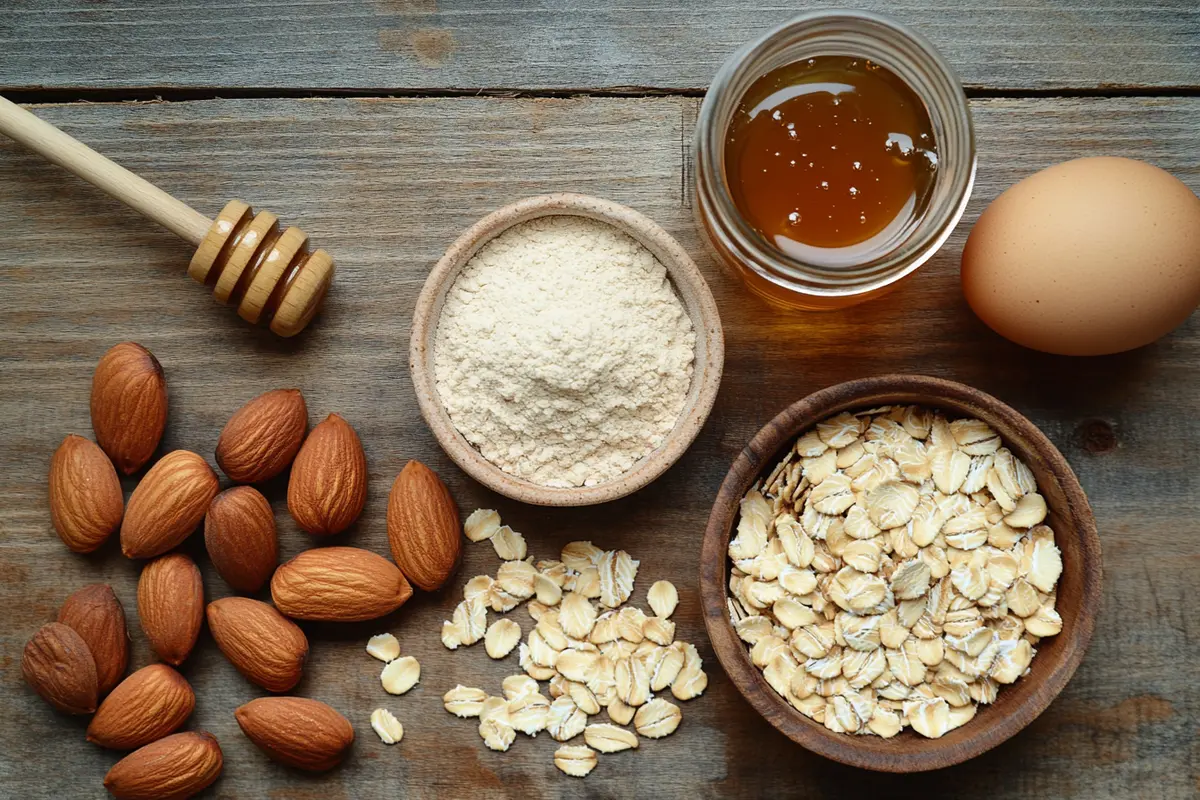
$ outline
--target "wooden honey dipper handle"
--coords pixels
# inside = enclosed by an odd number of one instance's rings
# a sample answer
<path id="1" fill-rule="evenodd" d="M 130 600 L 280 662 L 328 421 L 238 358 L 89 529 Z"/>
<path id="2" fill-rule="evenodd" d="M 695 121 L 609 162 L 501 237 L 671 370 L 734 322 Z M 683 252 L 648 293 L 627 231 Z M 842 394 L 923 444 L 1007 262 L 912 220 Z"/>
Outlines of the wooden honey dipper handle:
<path id="1" fill-rule="evenodd" d="M 326 294 L 334 274 L 333 260 L 323 249 L 308 253 L 308 236 L 293 226 L 281 231 L 276 216 L 267 210 L 256 215 L 244 201 L 231 200 L 214 221 L 17 105 L 0 96 L 0 132 L 78 176 L 197 247 L 189 268 L 189 275 L 202 284 L 212 286 L 214 296 L 220 303 L 236 306 L 239 315 L 252 323 L 268 323 L 272 332 L 285 337 L 299 333 L 314 316 Z"/>

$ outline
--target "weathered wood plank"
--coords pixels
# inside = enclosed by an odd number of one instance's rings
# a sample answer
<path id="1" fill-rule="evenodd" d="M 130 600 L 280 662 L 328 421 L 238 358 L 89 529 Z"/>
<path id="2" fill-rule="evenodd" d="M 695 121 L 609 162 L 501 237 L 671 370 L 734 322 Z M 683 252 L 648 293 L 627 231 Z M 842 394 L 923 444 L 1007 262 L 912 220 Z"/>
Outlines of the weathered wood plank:
<path id="1" fill-rule="evenodd" d="M 495 505 L 542 556 L 579 537 L 626 548 L 643 562 L 635 599 L 660 577 L 680 587 L 679 636 L 699 644 L 712 678 L 705 697 L 685 704 L 683 727 L 672 737 L 608 758 L 583 782 L 562 777 L 551 766 L 552 739 L 520 740 L 508 755 L 485 752 L 472 724 L 445 714 L 439 696 L 457 682 L 496 690 L 517 659 L 492 664 L 479 647 L 450 654 L 438 642 L 438 625 L 452 610 L 456 593 L 420 597 L 380 624 L 309 627 L 314 652 L 299 693 L 328 701 L 351 716 L 360 738 L 346 767 L 315 780 L 271 765 L 239 734 L 231 710 L 257 694 L 222 658 L 206 633 L 185 672 L 200 697 L 192 727 L 213 730 L 225 747 L 227 768 L 214 797 L 430 797 L 643 796 L 732 797 L 951 796 L 1099 798 L 1194 796 L 1199 689 L 1194 679 L 1200 525 L 1193 511 L 1200 484 L 1200 392 L 1196 388 L 1200 325 L 1195 319 L 1156 346 L 1112 358 L 1071 359 L 1034 354 L 1002 341 L 971 316 L 959 292 L 956 266 L 966 227 L 998 191 L 1037 168 L 1080 154 L 1111 153 L 1149 158 L 1200 190 L 1200 167 L 1193 158 L 1200 99 L 991 100 L 974 103 L 981 152 L 979 185 L 963 228 L 915 281 L 882 301 L 835 314 L 780 315 L 748 296 L 704 254 L 681 189 L 684 147 L 696 100 L 660 99 L 246 101 L 49 107 L 37 112 L 204 210 L 214 211 L 234 195 L 301 223 L 339 259 L 340 273 L 325 314 L 299 340 L 284 342 L 242 324 L 183 276 L 189 248 L 40 160 L 0 141 L 0 212 L 5 238 L 0 258 L 0 578 L 0 708 L 0 795 L 34 798 L 100 796 L 99 780 L 114 757 L 82 741 L 83 722 L 56 716 L 21 683 L 20 647 L 71 590 L 91 580 L 111 581 L 133 620 L 137 568 L 110 546 L 94 558 L 71 556 L 54 536 L 46 510 L 44 475 L 50 454 L 66 432 L 89 433 L 87 398 L 94 360 L 113 342 L 132 338 L 152 348 L 167 369 L 172 406 L 165 445 L 211 453 L 224 418 L 250 395 L 283 384 L 303 387 L 314 420 L 336 409 L 358 426 L 371 464 L 371 492 L 364 518 L 343 540 L 386 552 L 384 510 L 389 482 L 408 458 L 422 458 L 446 478 L 463 510 Z M 790 401 L 829 383 L 887 371 L 917 371 L 955 378 L 996 394 L 1028 414 L 1068 455 L 1093 501 L 1105 550 L 1105 606 L 1090 653 L 1067 690 L 1032 727 L 996 750 L 948 772 L 906 777 L 875 775 L 838 766 L 797 748 L 760 721 L 731 688 L 709 650 L 699 615 L 696 579 L 701 534 L 715 490 L 735 453 L 758 427 Z M 441 453 L 418 416 L 405 368 L 409 316 L 425 272 L 462 228 L 496 206 L 520 196 L 561 188 L 589 192 L 630 204 L 664 224 L 699 259 L 722 309 L 728 348 L 725 383 L 710 422 L 682 462 L 640 494 L 598 510 L 535 509 L 502 500 L 469 481 Z M 423 683 L 403 699 L 386 697 L 377 685 L 378 665 L 361 651 L 368 634 L 390 628 L 423 664 Z M 379 704 L 395 709 L 408 730 L 401 746 L 385 750 L 368 727 L 367 716 Z M 287 556 L 308 544 L 286 515 L 282 484 L 270 487 Z M 461 580 L 498 564 L 487 545 L 468 545 Z M 149 651 L 135 623 L 135 666 L 149 662 Z M 228 591 L 206 563 L 206 589 L 215 597 Z"/>
<path id="2" fill-rule="evenodd" d="M 117 4 L 79 0 L 14 0 L 0 17 L 0 51 L 5 54 L 0 87 L 295 87 L 393 89 L 493 87 L 527 89 L 645 86 L 677 89 L 705 87 L 721 62 L 738 46 L 802 9 L 846 5 L 842 0 L 818 0 L 801 4 L 728 0 L 654 0 L 588 3 L 542 0 L 498 4 L 489 0 L 225 0 L 219 3 L 142 0 Z M 1200 86 L 1200 6 L 1191 0 L 1163 0 L 1147 4 L 1077 0 L 1015 0 L 1004 4 L 867 0 L 856 5 L 895 17 L 920 29 L 942 50 L 969 86 L 990 88 Z"/>

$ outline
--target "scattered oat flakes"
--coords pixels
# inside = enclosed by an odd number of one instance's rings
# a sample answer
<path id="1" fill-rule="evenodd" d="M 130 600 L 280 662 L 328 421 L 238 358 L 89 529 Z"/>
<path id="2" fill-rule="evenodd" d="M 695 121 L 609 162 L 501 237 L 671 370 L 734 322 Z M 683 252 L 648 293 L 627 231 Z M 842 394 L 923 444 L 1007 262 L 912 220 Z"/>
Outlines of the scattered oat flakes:
<path id="1" fill-rule="evenodd" d="M 567 741 L 582 734 L 591 747 L 567 745 L 559 749 L 555 764 L 567 774 L 585 776 L 595 767 L 596 753 L 637 748 L 637 732 L 650 739 L 670 735 L 683 717 L 678 706 L 653 694 L 669 689 L 677 700 L 686 700 L 704 693 L 708 678 L 696 646 L 676 639 L 676 623 L 670 619 L 678 603 L 678 592 L 669 581 L 657 581 L 646 596 L 653 616 L 626 603 L 632 595 L 640 563 L 623 550 L 606 551 L 585 540 L 564 546 L 560 560 L 539 560 L 527 556 L 524 538 L 502 525 L 497 513 L 481 509 L 468 517 L 473 542 L 489 538 L 504 562 L 495 576 L 477 575 L 463 587 L 463 598 L 442 630 L 442 641 L 449 650 L 483 639 L 490 657 L 503 658 L 516 647 L 523 673 L 504 678 L 501 698 L 460 684 L 442 696 L 445 709 L 459 717 L 478 717 L 480 736 L 491 750 L 506 751 L 515 741 L 517 731 L 532 737 L 544 729 L 556 741 Z M 820 547 L 793 516 L 792 539 L 772 551 L 772 564 L 761 563 L 745 585 L 768 607 L 777 602 L 781 613 L 797 626 L 814 624 L 819 620 L 810 607 L 784 596 L 796 589 L 806 596 L 818 587 L 814 570 L 822 565 Z M 743 502 L 746 558 L 756 560 L 771 537 L 773 507 L 760 494 Z M 507 616 L 487 625 L 487 608 L 505 614 L 524 602 L 534 623 L 523 642 L 521 625 Z M 809 521 L 823 535 L 841 530 L 840 518 Z M 611 723 L 589 723 L 588 718 L 606 711 Z M 548 681 L 550 700 L 541 694 L 539 681 Z M 788 645 L 774 635 L 773 651 Z M 855 629 L 850 637 L 870 637 Z M 751 635 L 748 621 L 742 636 Z"/>
<path id="2" fill-rule="evenodd" d="M 384 689 L 390 694 L 401 695 L 407 692 L 420 680 L 420 666 L 417 660 L 411 656 L 406 656 L 388 663 L 384 668 L 381 674 L 381 682 Z"/>
<path id="3" fill-rule="evenodd" d="M 385 633 L 372 636 L 367 643 L 366 650 L 371 656 L 386 663 L 394 660 L 400 656 L 400 645 L 395 636 L 390 633 Z"/>
<path id="4" fill-rule="evenodd" d="M 477 600 L 468 601 L 464 600 L 455 609 L 452 622 L 460 643 L 466 645 L 472 645 L 479 641 L 485 633 L 487 621 L 486 610 L 481 602 Z M 445 628 L 443 629 L 443 638 L 446 634 Z"/>
<path id="5" fill-rule="evenodd" d="M 637 733 L 648 738 L 662 738 L 674 732 L 680 724 L 682 717 L 679 707 L 661 698 L 657 698 L 641 706 L 637 711 L 633 720 Z"/>
<path id="6" fill-rule="evenodd" d="M 490 539 L 500 529 L 501 523 L 500 515 L 495 510 L 485 509 L 477 509 L 468 516 L 464 523 L 464 532 L 469 541 L 478 542 Z"/>
<path id="7" fill-rule="evenodd" d="M 597 617 L 596 609 L 586 597 L 573 591 L 564 596 L 560 605 L 559 620 L 560 627 L 568 635 L 577 639 L 586 639 L 590 633 Z"/>
<path id="8" fill-rule="evenodd" d="M 466 687 L 460 684 L 446 693 L 443 697 L 443 704 L 447 711 L 461 718 L 476 717 L 480 714 L 483 704 L 487 699 L 486 693 L 481 689 Z"/>
<path id="9" fill-rule="evenodd" d="M 504 561 L 522 560 L 526 557 L 527 547 L 523 535 L 507 526 L 501 526 L 490 538 L 496 553 Z"/>
<path id="10" fill-rule="evenodd" d="M 507 709 L 510 723 L 515 729 L 529 736 L 534 736 L 546 728 L 549 717 L 550 701 L 540 694 L 536 693 L 524 693 L 509 701 Z"/>
<path id="11" fill-rule="evenodd" d="M 594 769 L 598 761 L 596 752 L 587 746 L 563 745 L 557 749 L 554 755 L 554 765 L 565 774 L 576 777 L 585 777 Z"/>
<path id="12" fill-rule="evenodd" d="M 509 701 L 514 700 L 524 695 L 538 693 L 539 689 L 538 682 L 527 675 L 519 674 L 506 677 L 502 683 L 502 690 L 505 698 Z"/>
<path id="13" fill-rule="evenodd" d="M 494 715 L 481 719 L 478 730 L 481 737 L 488 748 L 500 752 L 506 752 L 515 740 L 516 733 L 514 728 L 503 718 Z"/>
<path id="14" fill-rule="evenodd" d="M 564 547 L 561 553 L 561 561 L 568 568 L 576 572 L 580 572 L 590 566 L 595 566 L 605 552 L 588 541 L 578 541 L 570 543 Z"/>
<path id="15" fill-rule="evenodd" d="M 650 606 L 656 616 L 666 619 L 672 615 L 678 604 L 678 594 L 675 586 L 669 581 L 661 580 L 654 583 L 649 590 L 647 599 Z"/>
<path id="16" fill-rule="evenodd" d="M 485 649 L 490 658 L 501 659 L 505 657 L 516 647 L 520 640 L 521 632 L 519 624 L 507 617 L 494 621 L 485 633 Z"/>
<path id="17" fill-rule="evenodd" d="M 446 649 L 455 650 L 463 644 L 463 632 L 459 626 L 449 621 L 444 621 L 441 634 L 441 640 Z"/>
<path id="18" fill-rule="evenodd" d="M 608 723 L 588 724 L 584 731 L 584 738 L 587 745 L 602 753 L 612 753 L 630 749 L 637 749 L 638 743 L 636 735 L 627 729 Z"/>
<path id="19" fill-rule="evenodd" d="M 373 729 L 384 743 L 388 745 L 399 743 L 403 737 L 404 733 L 402 725 L 388 709 L 378 708 L 371 713 L 370 723 Z"/>

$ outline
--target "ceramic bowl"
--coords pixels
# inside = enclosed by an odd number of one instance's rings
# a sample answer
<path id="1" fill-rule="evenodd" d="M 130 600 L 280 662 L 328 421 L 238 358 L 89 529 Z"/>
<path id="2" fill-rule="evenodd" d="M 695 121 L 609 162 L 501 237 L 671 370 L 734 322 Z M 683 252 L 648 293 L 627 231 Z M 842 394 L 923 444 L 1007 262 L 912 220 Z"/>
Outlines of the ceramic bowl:
<path id="1" fill-rule="evenodd" d="M 1015 410 L 988 394 L 948 380 L 912 375 L 889 375 L 843 383 L 817 392 L 790 406 L 760 430 L 737 458 L 722 485 L 710 516 L 702 551 L 701 588 L 706 627 L 719 660 L 742 695 L 774 727 L 807 749 L 845 764 L 886 772 L 914 772 L 947 767 L 978 755 L 1010 738 L 1036 718 L 1062 690 L 1081 662 L 1091 638 L 1100 603 L 1102 576 L 1101 551 L 1093 516 L 1083 490 L 1064 457 L 1037 427 Z M 747 648 L 734 632 L 728 608 L 729 540 L 738 518 L 738 503 L 753 483 L 770 472 L 799 435 L 831 415 L 893 403 L 918 404 L 985 421 L 1000 434 L 1006 446 L 1029 466 L 1048 505 L 1047 523 L 1053 530 L 1064 561 L 1055 605 L 1064 623 L 1060 634 L 1040 640 L 1028 674 L 1011 685 L 1002 686 L 995 704 L 980 706 L 973 720 L 937 739 L 927 739 L 908 728 L 891 739 L 835 733 L 800 713 L 768 685 L 761 671 L 751 663 Z"/>
<path id="2" fill-rule="evenodd" d="M 668 233 L 647 217 L 625 206 L 587 195 L 562 193 L 531 197 L 496 210 L 465 231 L 450 247 L 428 276 L 415 307 L 410 346 L 410 369 L 421 412 L 442 448 L 465 472 L 494 491 L 521 502 L 549 506 L 579 506 L 607 502 L 627 495 L 651 483 L 680 457 L 699 433 L 714 403 L 723 368 L 724 347 L 722 329 L 716 305 L 707 284 L 692 259 Z M 577 215 L 609 224 L 635 238 L 661 262 L 697 331 L 693 379 L 680 418 L 662 444 L 615 480 L 595 485 L 575 488 L 545 487 L 506 473 L 484 458 L 457 430 L 439 398 L 433 360 L 438 319 L 447 294 L 463 267 L 484 244 L 513 226 L 542 216 Z"/>

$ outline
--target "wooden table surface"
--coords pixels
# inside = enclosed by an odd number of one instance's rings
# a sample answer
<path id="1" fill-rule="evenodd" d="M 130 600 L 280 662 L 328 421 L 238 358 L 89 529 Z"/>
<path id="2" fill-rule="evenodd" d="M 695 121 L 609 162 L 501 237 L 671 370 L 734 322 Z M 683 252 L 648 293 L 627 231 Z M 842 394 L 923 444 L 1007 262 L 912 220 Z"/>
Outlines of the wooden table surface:
<path id="1" fill-rule="evenodd" d="M 164 450 L 183 447 L 210 455 L 226 417 L 251 395 L 282 385 L 303 388 L 313 422 L 336 410 L 355 424 L 366 447 L 372 483 L 364 517 L 341 541 L 387 552 L 384 513 L 389 483 L 406 460 L 417 457 L 444 475 L 463 511 L 494 506 L 528 538 L 531 553 L 548 557 L 574 538 L 627 549 L 642 562 L 635 600 L 659 577 L 680 587 L 679 636 L 698 644 L 711 678 L 706 695 L 683 705 L 684 724 L 673 736 L 609 758 L 582 782 L 555 771 L 550 737 L 521 738 L 507 755 L 485 751 L 473 724 L 443 712 L 439 696 L 458 682 L 496 690 L 517 659 L 492 664 L 480 647 L 449 653 L 437 635 L 466 577 L 498 567 L 490 547 L 468 545 L 461 577 L 450 591 L 416 598 L 388 619 L 356 626 L 308 626 L 313 656 L 298 693 L 328 701 L 353 720 L 359 739 L 346 766 L 315 779 L 269 763 L 237 730 L 232 709 L 263 692 L 242 680 L 205 635 L 183 671 L 199 695 L 191 728 L 213 731 L 226 753 L 225 775 L 205 796 L 234 798 L 557 797 L 1193 797 L 1200 791 L 1198 578 L 1200 563 L 1200 323 L 1195 318 L 1157 344 L 1119 356 L 1077 360 L 1033 353 L 1002 340 L 972 316 L 958 289 L 958 256 L 972 221 L 998 192 L 1037 169 L 1071 157 L 1111 153 L 1150 160 L 1200 191 L 1200 12 L 1194 0 L 1138 4 L 1027 0 L 976 8 L 974 3 L 863 3 L 917 26 L 941 48 L 969 87 L 979 143 L 979 181 L 959 231 L 914 281 L 886 299 L 835 314 L 779 314 L 750 297 L 709 258 L 691 222 L 689 139 L 703 87 L 729 50 L 795 11 L 793 4 L 707 0 L 605 2 L 450 0 L 160 1 L 15 0 L 0 15 L 0 91 L 209 214 L 237 196 L 301 225 L 339 260 L 338 278 L 323 314 L 304 336 L 287 342 L 246 326 L 184 277 L 190 248 L 57 168 L 0 140 L 0 536 L 0 796 L 29 798 L 104 797 L 100 778 L 117 757 L 82 741 L 85 721 L 55 714 L 22 683 L 20 648 L 75 587 L 107 580 L 125 604 L 134 634 L 134 667 L 153 660 L 135 619 L 136 565 L 111 545 L 89 558 L 68 553 L 50 526 L 44 478 L 51 452 L 67 432 L 89 435 L 88 391 L 95 360 L 118 340 L 148 345 L 167 370 L 171 406 Z M 712 500 L 730 462 L 751 435 L 786 404 L 830 383 L 897 370 L 951 377 L 995 394 L 1032 418 L 1069 457 L 1093 503 L 1105 554 L 1104 606 L 1090 651 L 1071 684 L 1031 727 L 993 751 L 945 772 L 899 777 L 848 769 L 799 749 L 760 720 L 730 685 L 709 649 L 699 614 L 697 573 L 700 539 Z M 406 367 L 410 314 L 425 274 L 463 227 L 511 199 L 559 189 L 591 193 L 631 205 L 664 225 L 700 263 L 724 316 L 727 373 L 715 410 L 694 446 L 668 474 L 635 496 L 596 509 L 550 510 L 522 506 L 489 493 L 450 464 L 420 419 Z M 423 665 L 422 684 L 403 698 L 387 698 L 363 646 L 371 632 L 390 629 Z M 394 708 L 407 732 L 399 747 L 382 746 L 366 721 L 378 705 Z M 269 487 L 287 557 L 310 544 L 286 514 L 283 483 Z M 203 560 L 206 591 L 214 598 L 229 590 Z M 202 557 L 200 536 L 185 547 Z"/>

